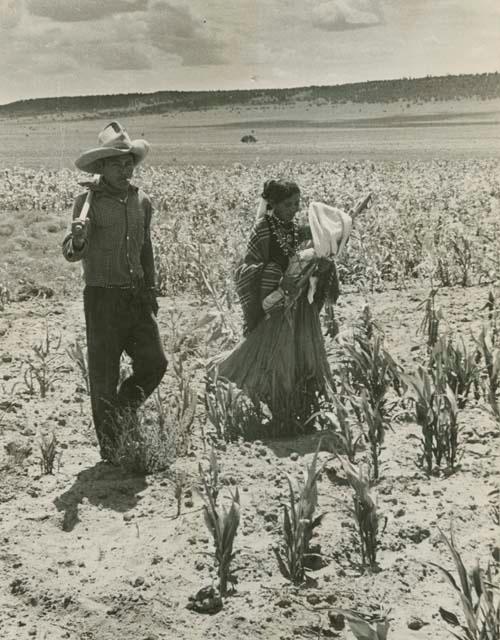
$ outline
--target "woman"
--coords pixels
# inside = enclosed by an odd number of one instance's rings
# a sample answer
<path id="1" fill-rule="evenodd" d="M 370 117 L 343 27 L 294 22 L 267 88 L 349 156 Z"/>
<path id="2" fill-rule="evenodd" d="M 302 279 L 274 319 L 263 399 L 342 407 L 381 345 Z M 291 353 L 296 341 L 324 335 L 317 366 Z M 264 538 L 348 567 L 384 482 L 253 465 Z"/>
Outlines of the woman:
<path id="1" fill-rule="evenodd" d="M 300 228 L 295 219 L 300 206 L 300 190 L 295 182 L 270 180 L 265 183 L 255 225 L 250 236 L 245 257 L 236 274 L 236 286 L 244 316 L 244 340 L 218 366 L 218 376 L 232 381 L 255 402 L 265 402 L 273 414 L 274 435 L 292 433 L 303 428 L 305 420 L 318 408 L 319 400 L 331 390 L 332 382 L 321 329 L 319 313 L 324 301 L 336 302 L 339 292 L 335 264 L 331 256 L 319 257 L 313 248 L 301 249 L 307 244 L 311 244 L 311 229 L 307 227 Z"/>

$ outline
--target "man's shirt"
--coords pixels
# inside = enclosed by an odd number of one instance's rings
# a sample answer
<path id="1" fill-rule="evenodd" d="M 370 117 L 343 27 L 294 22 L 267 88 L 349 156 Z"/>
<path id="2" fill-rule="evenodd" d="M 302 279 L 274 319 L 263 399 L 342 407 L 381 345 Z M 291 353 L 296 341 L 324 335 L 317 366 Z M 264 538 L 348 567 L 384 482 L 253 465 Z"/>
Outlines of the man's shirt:
<path id="1" fill-rule="evenodd" d="M 90 220 L 85 243 L 81 249 L 74 249 L 71 233 L 67 234 L 63 241 L 63 255 L 70 262 L 82 261 L 85 282 L 87 286 L 109 287 L 114 286 L 126 287 L 143 284 L 148 288 L 154 287 L 154 263 L 150 232 L 152 212 L 151 202 L 146 194 L 134 186 L 130 184 L 126 197 L 120 198 L 101 181 L 90 186 L 93 193 L 88 216 Z M 72 219 L 78 218 L 88 193 L 82 193 L 75 200 Z"/>

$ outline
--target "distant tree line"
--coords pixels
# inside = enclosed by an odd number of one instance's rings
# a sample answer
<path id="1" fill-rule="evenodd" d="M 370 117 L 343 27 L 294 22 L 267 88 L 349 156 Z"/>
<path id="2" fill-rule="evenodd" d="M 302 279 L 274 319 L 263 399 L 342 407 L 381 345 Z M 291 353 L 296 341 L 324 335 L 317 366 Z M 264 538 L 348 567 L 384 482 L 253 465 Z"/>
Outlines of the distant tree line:
<path id="1" fill-rule="evenodd" d="M 346 102 L 363 103 L 388 103 L 401 100 L 405 101 L 422 102 L 476 98 L 484 100 L 500 97 L 500 74 L 496 72 L 479 74 L 436 76 L 365 82 L 330 86 L 316 86 L 282 89 L 263 89 L 216 91 L 161 91 L 153 93 L 140 93 L 48 98 L 23 100 L 0 106 L 0 116 L 11 116 L 80 113 L 89 116 L 110 111 L 116 114 L 137 113 L 164 113 L 181 110 L 195 110 L 218 107 L 232 107 L 254 105 L 276 105 L 300 102 L 337 104 Z"/>

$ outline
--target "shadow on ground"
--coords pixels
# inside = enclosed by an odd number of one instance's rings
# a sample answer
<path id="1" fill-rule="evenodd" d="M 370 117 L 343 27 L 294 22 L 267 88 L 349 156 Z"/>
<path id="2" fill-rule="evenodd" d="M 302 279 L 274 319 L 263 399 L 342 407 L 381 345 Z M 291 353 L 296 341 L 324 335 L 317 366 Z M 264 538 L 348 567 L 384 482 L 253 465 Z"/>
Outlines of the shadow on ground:
<path id="1" fill-rule="evenodd" d="M 309 434 L 303 435 L 298 435 L 293 437 L 268 440 L 264 440 L 265 445 L 274 452 L 277 457 L 282 458 L 288 457 L 293 453 L 297 453 L 301 456 L 314 453 L 320 444 L 320 451 L 333 452 L 332 434 L 326 430 Z"/>
<path id="2" fill-rule="evenodd" d="M 79 473 L 76 480 L 71 488 L 56 498 L 54 502 L 59 512 L 64 512 L 62 528 L 66 531 L 72 531 L 79 521 L 78 512 L 78 507 L 85 497 L 92 504 L 123 513 L 134 508 L 142 498 L 138 494 L 147 487 L 146 479 L 142 476 L 128 474 L 119 468 L 115 467 L 103 462 L 99 462 L 93 467 Z"/>

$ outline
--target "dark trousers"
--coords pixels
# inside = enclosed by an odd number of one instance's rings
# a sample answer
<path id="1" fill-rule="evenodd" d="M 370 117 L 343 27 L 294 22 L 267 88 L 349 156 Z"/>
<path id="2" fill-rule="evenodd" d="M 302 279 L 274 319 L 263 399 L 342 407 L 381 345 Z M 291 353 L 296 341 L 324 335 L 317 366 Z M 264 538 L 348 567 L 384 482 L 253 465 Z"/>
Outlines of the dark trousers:
<path id="1" fill-rule="evenodd" d="M 84 291 L 84 306 L 86 325 L 91 402 L 94 423 L 101 450 L 101 454 L 105 457 L 116 436 L 116 430 L 119 425 L 120 411 L 127 410 L 134 412 L 159 384 L 167 368 L 167 361 L 163 349 L 156 320 L 146 292 L 140 290 L 97 287 L 86 287 Z M 120 358 L 124 351 L 131 358 L 133 373 L 118 387 L 120 372 Z"/>

